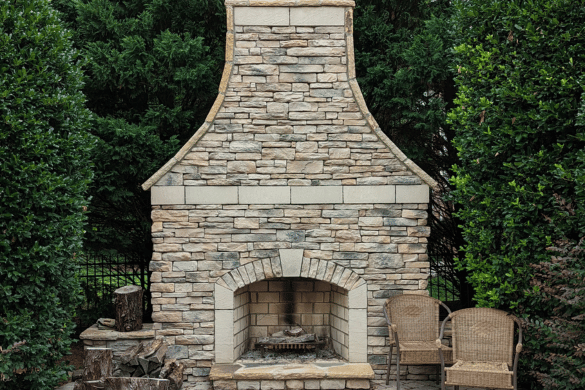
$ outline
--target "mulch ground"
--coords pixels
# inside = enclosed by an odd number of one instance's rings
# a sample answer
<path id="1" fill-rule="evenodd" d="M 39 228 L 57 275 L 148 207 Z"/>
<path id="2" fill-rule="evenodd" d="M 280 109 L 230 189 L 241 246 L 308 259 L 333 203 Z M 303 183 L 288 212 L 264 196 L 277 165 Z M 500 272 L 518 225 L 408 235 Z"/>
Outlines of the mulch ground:
<path id="1" fill-rule="evenodd" d="M 84 346 L 83 341 L 79 340 L 71 345 L 70 354 L 66 355 L 62 360 L 75 367 L 75 370 L 83 369 L 84 359 Z M 66 382 L 62 382 L 61 384 L 68 383 Z"/>

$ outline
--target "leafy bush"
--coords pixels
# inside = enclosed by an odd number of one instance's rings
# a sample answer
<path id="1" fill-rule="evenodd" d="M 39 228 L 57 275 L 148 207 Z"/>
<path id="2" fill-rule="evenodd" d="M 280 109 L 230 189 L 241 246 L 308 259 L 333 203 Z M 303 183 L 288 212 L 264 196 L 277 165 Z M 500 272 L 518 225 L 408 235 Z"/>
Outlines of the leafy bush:
<path id="1" fill-rule="evenodd" d="M 455 3 L 457 11 L 454 16 L 456 34 L 460 39 L 455 49 L 458 62 L 456 107 L 449 113 L 449 119 L 458 132 L 455 142 L 461 161 L 455 168 L 453 197 L 462 208 L 458 214 L 462 221 L 466 255 L 458 264 L 469 271 L 479 306 L 498 307 L 513 311 L 527 319 L 526 351 L 521 358 L 520 376 L 526 387 L 583 389 L 582 341 L 570 340 L 573 335 L 582 335 L 583 327 L 578 324 L 577 310 L 582 310 L 583 244 L 581 238 L 585 236 L 585 136 L 583 119 L 578 108 L 583 105 L 585 61 L 585 3 L 566 0 L 501 1 L 497 0 L 460 0 Z M 552 261 L 549 249 L 554 245 L 559 248 Z"/>
<path id="2" fill-rule="evenodd" d="M 562 237 L 576 241 L 585 234 L 584 149 L 585 141 L 583 129 L 576 122 L 583 86 L 580 79 L 585 70 L 585 7 L 569 0 L 502 1 L 496 0 L 464 0 L 456 2 L 457 12 L 454 18 L 460 40 L 456 50 L 459 65 L 457 79 L 459 89 L 455 107 L 448 116 L 458 132 L 455 142 L 461 161 L 456 167 L 454 199 L 463 207 L 459 214 L 463 222 L 466 256 L 460 265 L 470 271 L 478 302 L 482 306 L 516 307 L 525 303 L 524 293 L 527 289 L 532 271 L 530 264 L 548 261 L 548 250 L 553 238 Z M 559 207 L 559 200 L 576 205 L 573 214 Z"/>
<path id="3" fill-rule="evenodd" d="M 65 373 L 63 365 L 56 362 L 68 351 L 74 326 L 72 319 L 80 299 L 79 283 L 75 277 L 75 253 L 81 249 L 84 224 L 83 208 L 87 205 L 87 187 L 92 176 L 89 158 L 92 139 L 86 131 L 90 113 L 84 107 L 84 96 L 80 91 L 82 84 L 81 61 L 49 0 L 15 0 L 0 2 L 0 347 L 0 389 L 53 389 Z"/>
<path id="4" fill-rule="evenodd" d="M 547 248 L 553 255 L 551 261 L 531 265 L 534 271 L 534 276 L 531 281 L 532 288 L 529 292 L 529 306 L 538 308 L 538 312 L 525 321 L 529 336 L 525 344 L 532 359 L 526 359 L 526 368 L 531 376 L 545 389 L 585 389 L 585 251 L 582 239 L 577 243 L 564 240 L 557 243 L 558 246 Z"/>

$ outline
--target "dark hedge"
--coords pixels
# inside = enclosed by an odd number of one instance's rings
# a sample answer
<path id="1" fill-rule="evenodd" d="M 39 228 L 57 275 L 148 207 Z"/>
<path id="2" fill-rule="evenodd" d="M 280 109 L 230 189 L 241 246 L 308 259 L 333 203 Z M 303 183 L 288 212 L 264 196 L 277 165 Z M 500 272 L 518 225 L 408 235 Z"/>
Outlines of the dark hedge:
<path id="1" fill-rule="evenodd" d="M 87 203 L 87 187 L 92 176 L 89 152 L 92 142 L 87 130 L 89 112 L 84 107 L 84 97 L 80 90 L 82 86 L 81 62 L 58 18 L 57 12 L 51 9 L 49 0 L 14 0 L 0 2 L 0 347 L 0 389 L 53 389 L 66 372 L 57 362 L 68 351 L 74 327 L 73 318 L 79 300 L 79 283 L 75 276 L 75 255 L 81 248 L 85 217 L 82 212 Z"/>

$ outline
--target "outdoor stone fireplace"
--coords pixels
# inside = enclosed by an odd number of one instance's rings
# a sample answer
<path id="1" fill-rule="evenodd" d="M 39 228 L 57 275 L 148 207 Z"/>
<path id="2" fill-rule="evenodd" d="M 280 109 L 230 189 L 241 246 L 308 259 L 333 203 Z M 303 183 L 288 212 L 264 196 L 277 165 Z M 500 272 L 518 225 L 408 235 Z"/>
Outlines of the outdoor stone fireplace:
<path id="1" fill-rule="evenodd" d="M 356 80 L 353 45 L 353 0 L 226 0 L 227 17 L 226 62 L 217 100 L 203 125 L 177 154 L 142 186 L 151 191 L 154 253 L 150 264 L 154 328 L 156 338 L 165 337 L 186 367 L 185 388 L 230 388 L 302 388 L 309 389 L 366 388 L 374 374 L 380 380 L 386 365 L 389 341 L 381 306 L 388 297 L 402 293 L 425 293 L 429 269 L 426 246 L 430 230 L 426 223 L 430 189 L 437 184 L 398 149 L 382 132 L 367 108 Z M 296 324 L 328 339 L 334 351 L 350 366 L 272 367 L 270 374 L 253 368 L 249 377 L 233 363 L 259 339 Z"/>

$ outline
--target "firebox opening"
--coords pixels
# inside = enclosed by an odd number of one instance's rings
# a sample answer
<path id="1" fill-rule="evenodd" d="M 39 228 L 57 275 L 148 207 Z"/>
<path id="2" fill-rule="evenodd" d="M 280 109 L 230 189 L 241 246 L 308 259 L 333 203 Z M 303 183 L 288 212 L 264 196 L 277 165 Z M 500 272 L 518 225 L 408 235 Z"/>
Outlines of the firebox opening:
<path id="1" fill-rule="evenodd" d="M 268 360 L 273 359 L 304 360 L 313 358 L 320 359 L 349 359 L 349 306 L 348 291 L 344 289 L 327 282 L 304 278 L 279 278 L 256 282 L 234 291 L 234 354 L 235 358 Z M 304 346 L 300 343 L 289 343 L 298 340 L 285 334 L 296 330 L 303 328 L 302 336 L 310 340 L 313 333 L 318 343 Z M 280 345 L 263 348 L 259 346 L 269 340 L 273 342 L 279 338 L 285 338 Z"/>

